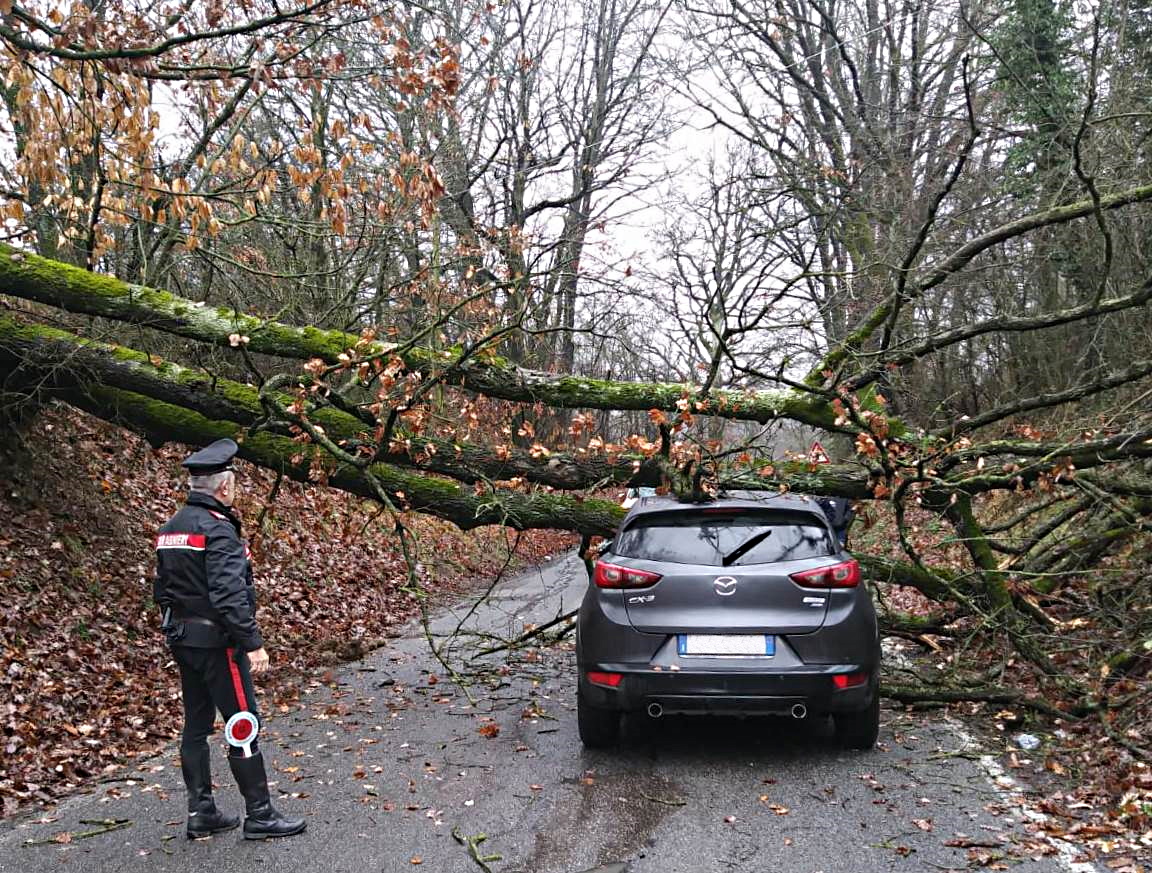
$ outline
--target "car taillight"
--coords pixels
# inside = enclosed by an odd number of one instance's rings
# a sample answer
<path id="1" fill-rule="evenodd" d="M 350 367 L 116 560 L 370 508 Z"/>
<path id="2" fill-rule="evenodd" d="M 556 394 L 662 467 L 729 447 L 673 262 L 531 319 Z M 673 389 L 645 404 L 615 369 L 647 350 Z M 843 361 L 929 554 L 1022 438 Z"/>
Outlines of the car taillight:
<path id="1" fill-rule="evenodd" d="M 868 682 L 869 676 L 868 672 L 856 672 L 858 673 L 837 674 L 832 677 L 835 690 L 843 690 L 848 688 L 862 686 Z"/>
<path id="2" fill-rule="evenodd" d="M 818 588 L 823 589 L 856 587 L 860 580 L 859 564 L 855 560 L 851 560 L 834 565 L 791 574 L 790 578 L 799 585 L 806 588 Z"/>
<path id="3" fill-rule="evenodd" d="M 589 682 L 598 685 L 615 688 L 619 686 L 623 678 L 622 674 L 596 671 L 589 671 L 585 674 Z"/>
<path id="4" fill-rule="evenodd" d="M 611 589 L 640 588 L 651 586 L 661 579 L 661 574 L 616 565 L 600 560 L 595 566 L 594 581 L 598 587 Z"/>

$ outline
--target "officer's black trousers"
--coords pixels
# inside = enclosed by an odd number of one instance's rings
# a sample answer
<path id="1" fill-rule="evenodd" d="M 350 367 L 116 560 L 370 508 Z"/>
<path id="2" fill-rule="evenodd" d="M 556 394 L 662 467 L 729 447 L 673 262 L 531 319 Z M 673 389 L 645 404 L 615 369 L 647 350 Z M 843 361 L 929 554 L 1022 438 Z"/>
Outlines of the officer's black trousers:
<path id="1" fill-rule="evenodd" d="M 202 746 L 213 731 L 217 710 L 226 722 L 234 714 L 241 711 L 250 712 L 259 719 L 247 653 L 231 648 L 198 648 L 176 645 L 171 648 L 180 670 L 185 718 L 181 745 L 189 748 Z M 243 750 L 229 746 L 229 756 L 243 756 Z M 251 747 L 253 752 L 258 751 L 258 742 L 254 741 Z"/>

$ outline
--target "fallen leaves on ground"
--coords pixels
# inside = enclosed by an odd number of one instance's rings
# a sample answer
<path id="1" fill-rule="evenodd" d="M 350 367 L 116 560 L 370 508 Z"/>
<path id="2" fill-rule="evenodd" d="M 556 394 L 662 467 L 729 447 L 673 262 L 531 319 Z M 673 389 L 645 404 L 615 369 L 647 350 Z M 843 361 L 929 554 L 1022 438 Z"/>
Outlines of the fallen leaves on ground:
<path id="1" fill-rule="evenodd" d="M 148 751 L 159 750 L 175 737 L 181 715 L 176 672 L 157 628 L 159 619 L 151 604 L 154 530 L 176 510 L 185 496 L 185 476 L 179 464 L 189 449 L 172 444 L 154 452 L 145 440 L 71 410 L 48 409 L 20 436 L 10 433 L 0 446 L 0 582 L 7 592 L 0 613 L 0 818 L 34 804 L 45 805 Z M 265 710 L 285 712 L 298 694 L 299 675 L 361 657 L 392 635 L 418 609 L 415 595 L 406 590 L 406 567 L 389 527 L 367 503 L 331 489 L 283 481 L 274 504 L 263 510 L 276 478 L 269 472 L 246 466 L 241 470 L 244 494 L 240 509 L 251 544 L 260 603 L 259 621 L 269 644 L 274 669 L 259 689 Z M 425 515 L 405 518 L 420 542 L 420 581 L 438 597 L 455 597 L 494 574 L 506 556 L 505 531 L 491 528 L 466 533 Z M 571 535 L 539 531 L 519 536 L 519 565 L 555 554 L 571 545 Z"/>

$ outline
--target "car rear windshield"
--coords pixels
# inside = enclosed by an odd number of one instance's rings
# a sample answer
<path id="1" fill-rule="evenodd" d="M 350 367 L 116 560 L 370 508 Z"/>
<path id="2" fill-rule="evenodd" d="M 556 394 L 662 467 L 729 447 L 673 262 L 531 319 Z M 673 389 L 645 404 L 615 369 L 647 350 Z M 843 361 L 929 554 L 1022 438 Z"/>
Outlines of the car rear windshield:
<path id="1" fill-rule="evenodd" d="M 676 563 L 718 566 L 737 566 L 797 560 L 832 555 L 832 545 L 825 527 L 808 515 L 756 512 L 677 512 L 642 516 L 617 536 L 612 551 L 621 556 Z"/>

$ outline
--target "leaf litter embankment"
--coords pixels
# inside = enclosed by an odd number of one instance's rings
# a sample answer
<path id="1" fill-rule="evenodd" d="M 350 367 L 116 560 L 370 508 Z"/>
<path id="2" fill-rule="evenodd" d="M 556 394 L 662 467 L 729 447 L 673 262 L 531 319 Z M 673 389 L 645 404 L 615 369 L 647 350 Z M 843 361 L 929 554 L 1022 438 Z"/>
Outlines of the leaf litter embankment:
<path id="1" fill-rule="evenodd" d="M 910 709 L 946 707 L 979 736 L 1000 762 L 997 784 L 1019 783 L 1011 799 L 1038 814 L 1028 828 L 1076 847 L 1075 861 L 1096 861 L 1121 873 L 1146 873 L 1152 869 L 1152 755 L 1149 750 L 1149 719 L 1152 714 L 1152 654 L 1120 659 L 1114 654 L 1131 649 L 1132 627 L 1146 627 L 1141 617 L 1149 608 L 1144 541 L 1107 558 L 1093 571 L 1063 577 L 1059 590 L 1046 596 L 1019 582 L 1018 592 L 1045 608 L 1051 626 L 1038 631 L 1054 665 L 1088 693 L 1082 698 L 1037 674 L 989 630 L 989 621 L 973 614 L 936 622 L 931 631 L 904 631 L 885 655 L 889 695 L 898 686 L 915 686 L 924 698 Z M 962 545 L 957 538 L 940 537 L 944 522 L 932 513 L 915 508 L 909 514 L 908 540 L 928 565 L 963 575 Z M 853 531 L 853 548 L 872 555 L 903 559 L 893 518 L 872 506 L 863 512 Z M 950 612 L 912 589 L 882 584 L 879 589 L 886 613 L 913 617 L 946 616 Z M 1001 856 L 978 846 L 971 851 L 973 866 L 995 868 Z M 1032 495 L 1000 497 L 999 513 L 1011 517 Z M 1007 701 L 987 692 L 1008 690 L 1018 698 Z M 1052 717 L 1053 706 L 1069 714 L 1068 718 Z M 1003 804 L 987 804 L 990 811 Z"/>
<path id="2" fill-rule="evenodd" d="M 184 496 L 185 478 L 179 464 L 187 448 L 170 444 L 154 451 L 146 441 L 78 412 L 48 409 L 29 425 L 0 438 L 0 588 L 0 804 L 0 817 L 48 803 L 163 747 L 177 735 L 180 713 L 178 682 L 157 628 L 159 618 L 151 601 L 152 541 L 156 528 L 178 508 Z M 276 668 L 261 696 L 266 713 L 291 704 L 300 674 L 360 656 L 394 633 L 418 611 L 417 598 L 407 588 L 407 571 L 389 520 L 362 501 L 332 489 L 283 481 L 271 501 L 276 477 L 267 471 L 244 467 L 239 508 L 251 540 L 262 627 Z M 515 541 L 514 567 L 542 560 L 572 545 L 572 534 L 538 531 L 515 538 L 494 527 L 464 533 L 444 522 L 421 516 L 405 520 L 418 538 L 420 582 L 433 599 L 457 596 L 498 573 Z"/>

